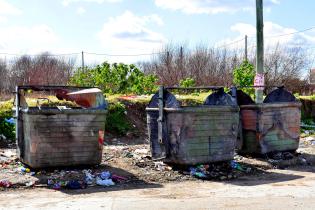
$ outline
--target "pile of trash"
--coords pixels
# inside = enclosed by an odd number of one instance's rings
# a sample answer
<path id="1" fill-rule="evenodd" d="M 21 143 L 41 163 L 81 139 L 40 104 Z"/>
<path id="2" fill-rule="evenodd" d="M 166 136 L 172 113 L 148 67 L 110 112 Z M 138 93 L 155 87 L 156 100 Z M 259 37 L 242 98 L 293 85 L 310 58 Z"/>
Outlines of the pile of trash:
<path id="1" fill-rule="evenodd" d="M 93 173 L 91 169 L 77 170 L 68 170 L 70 171 L 62 170 L 54 170 L 53 172 L 39 171 L 34 171 L 29 168 L 23 166 L 19 166 L 15 171 L 16 174 L 25 176 L 24 186 L 28 187 L 41 186 L 45 186 L 45 185 L 49 188 L 57 190 L 64 189 L 84 189 L 90 186 L 102 186 L 106 187 L 121 183 L 128 181 L 128 178 L 114 174 L 108 171 L 96 172 Z M 8 188 L 21 186 L 21 184 L 15 184 L 7 179 L 2 179 L 4 180 L 0 180 L 0 188 Z M 28 176 L 32 176 L 35 178 L 31 180 L 26 178 Z"/>
<path id="2" fill-rule="evenodd" d="M 300 141 L 305 145 L 302 145 L 303 146 L 315 146 L 315 137 L 313 136 L 310 136 L 303 138 L 303 141 Z M 301 146 L 301 143 L 300 145 Z"/>
<path id="3" fill-rule="evenodd" d="M 206 180 L 224 180 L 233 179 L 238 177 L 244 174 L 248 174 L 253 171 L 252 168 L 246 166 L 242 163 L 240 163 L 235 160 L 216 163 L 206 164 L 201 164 L 193 166 L 185 166 L 169 164 L 162 161 L 156 161 L 151 158 L 149 149 L 145 147 L 132 147 L 107 147 L 111 150 L 107 150 L 107 157 L 110 153 L 113 155 L 112 160 L 106 164 L 112 164 L 117 166 L 117 159 L 121 159 L 131 167 L 130 170 L 135 169 L 138 173 L 138 177 L 143 180 L 153 182 L 157 182 L 161 183 L 171 181 L 180 181 L 191 180 L 195 178 Z"/>
<path id="4" fill-rule="evenodd" d="M 265 155 L 267 160 L 289 160 L 294 158 L 296 154 L 296 153 L 287 152 L 287 151 L 285 152 L 277 152 L 269 153 Z"/>
<path id="5" fill-rule="evenodd" d="M 63 175 L 60 179 L 54 178 L 48 179 L 47 183 L 48 187 L 56 190 L 65 189 L 84 189 L 88 187 L 89 186 L 97 186 L 95 185 L 107 187 L 115 185 L 116 183 L 120 183 L 128 180 L 127 178 L 113 174 L 112 174 L 108 171 L 104 171 L 100 173 L 93 173 L 91 169 L 87 169 L 89 170 L 83 170 L 84 177 L 80 179 L 64 180 L 66 174 L 61 174 Z M 73 174 L 73 171 L 70 173 Z M 68 173 L 70 172 L 65 172 Z"/>
<path id="6" fill-rule="evenodd" d="M 203 164 L 192 167 L 189 168 L 189 174 L 194 177 L 201 179 L 208 180 L 224 180 L 237 178 L 240 173 L 250 173 L 252 170 L 252 168 L 243 166 L 239 163 L 234 160 L 228 162 L 215 163 L 209 164 Z"/>
<path id="7" fill-rule="evenodd" d="M 66 169 L 59 169 L 35 170 L 28 167 L 22 163 L 16 158 L 16 154 L 15 150 L 6 150 L 0 151 L 0 189 L 11 188 L 27 187 L 48 186 L 49 188 L 57 190 L 62 189 L 82 189 L 86 188 L 90 186 L 112 186 L 116 184 L 128 181 L 128 178 L 112 173 L 108 170 L 103 170 L 105 169 L 101 167 L 92 169 L 76 169 L 72 168 Z"/>

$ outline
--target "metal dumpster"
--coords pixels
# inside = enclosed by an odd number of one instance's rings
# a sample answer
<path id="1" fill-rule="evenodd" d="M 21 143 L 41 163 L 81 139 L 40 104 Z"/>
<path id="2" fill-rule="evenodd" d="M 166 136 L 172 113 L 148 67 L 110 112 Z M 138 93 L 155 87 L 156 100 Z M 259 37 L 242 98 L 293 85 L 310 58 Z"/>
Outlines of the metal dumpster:
<path id="1" fill-rule="evenodd" d="M 282 87 L 281 87 L 268 94 L 262 104 L 256 104 L 254 103 L 246 105 L 240 105 L 240 112 L 242 124 L 242 146 L 240 152 L 250 154 L 264 154 L 272 152 L 289 151 L 293 151 L 298 150 L 300 133 L 301 103 L 296 100 L 294 96 Z"/>
<path id="2" fill-rule="evenodd" d="M 239 116 L 239 109 L 236 103 L 231 96 L 223 92 L 223 88 L 215 92 L 206 99 L 205 105 L 195 106 L 191 107 L 187 106 L 180 106 L 178 102 L 174 102 L 175 97 L 165 90 L 172 88 L 165 88 L 161 87 L 159 96 L 155 95 L 146 109 L 147 113 L 148 132 L 150 140 L 152 159 L 160 159 L 165 162 L 189 165 L 229 160 L 233 159 L 238 130 Z M 151 107 L 152 104 L 158 105 L 153 99 L 159 98 L 159 107 Z M 168 95 L 165 99 L 164 95 Z"/>
<path id="3" fill-rule="evenodd" d="M 69 87 L 45 86 L 20 86 L 16 88 L 16 94 L 17 140 L 18 156 L 22 162 L 34 168 L 82 165 L 93 165 L 101 163 L 104 136 L 106 113 L 106 102 L 102 95 L 101 91 L 96 89 L 72 90 L 69 91 Z M 53 91 L 60 98 L 66 98 L 72 100 L 78 104 L 84 104 L 85 108 L 49 107 L 40 106 L 36 107 L 28 107 L 23 94 L 29 90 L 44 91 Z"/>

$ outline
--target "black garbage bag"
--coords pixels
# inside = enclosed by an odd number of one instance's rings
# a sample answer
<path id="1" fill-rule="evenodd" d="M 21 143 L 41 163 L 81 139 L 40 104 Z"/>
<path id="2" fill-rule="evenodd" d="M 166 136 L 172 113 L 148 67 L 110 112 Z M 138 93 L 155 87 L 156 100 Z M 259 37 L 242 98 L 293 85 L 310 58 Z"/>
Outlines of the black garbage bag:
<path id="1" fill-rule="evenodd" d="M 165 106 L 163 107 L 172 108 L 179 108 L 181 105 L 181 103 L 177 100 L 175 96 L 168 91 L 166 90 L 164 90 L 163 95 Z M 152 96 L 152 97 L 147 107 L 150 108 L 154 108 L 158 107 L 159 101 L 159 91 Z"/>
<path id="2" fill-rule="evenodd" d="M 226 93 L 225 93 L 223 88 L 220 88 L 213 93 L 209 95 L 206 99 L 204 103 L 204 105 L 233 105 L 231 106 L 237 105 L 236 102 L 236 100 L 230 95 Z"/>
<path id="3" fill-rule="evenodd" d="M 293 94 L 284 89 L 284 86 L 280 87 L 275 90 L 274 90 L 267 95 L 263 102 L 264 103 L 268 103 L 285 102 L 296 102 L 297 100 Z"/>
<path id="4" fill-rule="evenodd" d="M 166 157 L 166 156 L 169 152 L 168 134 L 167 132 L 166 121 L 163 121 L 162 124 L 163 128 L 162 132 L 163 140 L 163 144 L 159 141 L 158 136 L 158 125 L 159 111 L 157 110 L 148 110 L 147 113 L 149 117 L 148 118 L 148 127 L 150 142 L 151 151 L 152 159 L 160 159 Z M 165 89 L 163 93 L 164 103 L 164 107 L 169 108 L 179 108 L 182 104 L 177 100 L 175 96 L 166 90 Z M 148 108 L 158 108 L 159 102 L 159 91 L 152 96 L 152 97 L 147 107 Z"/>
<path id="5" fill-rule="evenodd" d="M 239 106 L 244 105 L 246 105 L 255 104 L 254 100 L 247 94 L 241 90 L 237 90 L 236 95 L 237 99 L 237 103 Z M 229 94 L 232 95 L 232 93 L 230 90 Z"/>

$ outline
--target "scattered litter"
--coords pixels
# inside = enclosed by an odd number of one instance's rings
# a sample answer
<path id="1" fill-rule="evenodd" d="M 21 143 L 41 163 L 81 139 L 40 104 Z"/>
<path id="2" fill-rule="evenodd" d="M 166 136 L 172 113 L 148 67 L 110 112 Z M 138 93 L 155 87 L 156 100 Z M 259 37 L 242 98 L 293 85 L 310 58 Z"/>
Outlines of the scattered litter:
<path id="1" fill-rule="evenodd" d="M 35 181 L 30 181 L 24 184 L 28 187 L 31 187 L 35 185 Z"/>
<path id="2" fill-rule="evenodd" d="M 205 178 L 208 176 L 204 173 L 206 172 L 204 171 L 199 167 L 196 168 L 192 167 L 190 169 L 190 175 L 198 178 Z"/>
<path id="3" fill-rule="evenodd" d="M 154 166 L 156 169 L 156 170 L 160 171 L 164 171 L 166 166 L 166 164 L 164 162 L 160 161 L 158 162 L 154 162 Z"/>
<path id="4" fill-rule="evenodd" d="M 94 184 L 95 180 L 95 177 L 92 175 L 90 170 L 86 170 L 82 171 L 85 173 L 85 181 L 87 185 L 91 185 Z"/>
<path id="5" fill-rule="evenodd" d="M 52 188 L 55 190 L 60 190 L 61 188 L 61 184 L 60 183 L 56 183 L 52 185 L 54 186 Z"/>
<path id="6" fill-rule="evenodd" d="M 100 175 L 96 177 L 96 184 L 102 186 L 110 186 L 115 185 L 115 184 L 112 179 L 111 177 L 112 177 L 111 173 L 108 171 L 102 171 Z"/>
<path id="7" fill-rule="evenodd" d="M 12 183 L 10 181 L 6 180 L 0 180 L 0 187 L 8 188 L 12 186 Z"/>
<path id="8" fill-rule="evenodd" d="M 111 180 L 113 179 L 102 179 L 99 177 L 97 177 L 96 180 L 96 184 L 102 186 L 112 186 L 116 184 Z"/>
<path id="9" fill-rule="evenodd" d="M 26 168 L 22 166 L 21 168 L 20 166 L 20 171 L 24 173 L 29 173 L 32 171 L 28 168 Z"/>
<path id="10" fill-rule="evenodd" d="M 300 156 L 298 159 L 301 165 L 307 165 L 308 164 L 306 159 L 305 158 Z"/>
<path id="11" fill-rule="evenodd" d="M 127 181 L 128 179 L 124 177 L 116 175 L 113 174 L 111 177 L 114 182 L 118 182 Z"/>
<path id="12" fill-rule="evenodd" d="M 100 178 L 104 180 L 105 179 L 109 179 L 111 177 L 111 173 L 108 171 L 104 171 L 100 174 Z"/>
<path id="13" fill-rule="evenodd" d="M 266 154 L 266 158 L 269 162 L 274 163 L 272 162 L 277 162 L 283 160 L 289 160 L 294 158 L 294 154 L 293 154 L 290 152 L 275 152 L 277 153 L 272 153 Z"/>
<path id="14" fill-rule="evenodd" d="M 136 149 L 134 152 L 134 153 L 139 154 L 148 154 L 148 149 L 142 148 L 144 149 Z"/>
<path id="15" fill-rule="evenodd" d="M 68 182 L 67 181 L 66 188 L 69 189 L 83 189 L 87 187 L 87 184 L 85 182 L 76 180 L 72 180 Z"/>
<path id="16" fill-rule="evenodd" d="M 246 168 L 241 166 L 241 165 L 234 160 L 232 160 L 231 163 L 231 167 L 234 169 L 236 169 L 243 172 L 249 173 L 251 170 L 251 168 L 249 167 Z"/>
<path id="17" fill-rule="evenodd" d="M 5 119 L 5 123 L 6 122 L 10 124 L 15 124 L 15 122 L 14 118 L 8 118 L 10 119 Z"/>

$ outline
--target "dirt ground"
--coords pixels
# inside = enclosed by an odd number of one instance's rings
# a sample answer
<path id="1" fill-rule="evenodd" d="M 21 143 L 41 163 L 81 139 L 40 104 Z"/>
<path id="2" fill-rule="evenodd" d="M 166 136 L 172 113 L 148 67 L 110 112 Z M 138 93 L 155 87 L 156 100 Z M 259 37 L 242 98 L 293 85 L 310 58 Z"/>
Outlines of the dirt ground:
<path id="1" fill-rule="evenodd" d="M 92 167 L 79 167 L 46 169 L 38 171 L 22 172 L 22 166 L 15 155 L 15 149 L 0 149 L 0 180 L 8 180 L 14 185 L 8 188 L 0 188 L 0 209 L 30 209 L 34 208 L 43 209 L 54 209 L 58 208 L 77 209 L 197 209 L 268 209 L 272 208 L 283 209 L 313 209 L 315 205 L 315 139 L 311 138 L 302 139 L 299 150 L 291 158 L 278 160 L 265 157 L 245 157 L 237 155 L 234 161 L 241 166 L 242 170 L 232 169 L 228 163 L 220 163 L 206 166 L 212 170 L 211 177 L 206 180 L 199 179 L 191 175 L 187 167 L 172 166 L 150 160 L 149 145 L 143 140 L 134 140 L 135 145 L 130 145 L 130 140 L 114 138 L 104 146 L 103 155 L 103 161 L 101 165 Z M 67 189 L 63 187 L 56 190 L 49 184 L 49 180 L 64 182 L 72 180 L 84 180 L 87 168 L 91 174 L 96 176 L 105 170 L 124 179 L 115 182 L 114 186 L 105 187 L 94 184 L 88 185 L 86 189 Z"/>
<path id="2" fill-rule="evenodd" d="M 231 181 L 218 182 L 214 181 L 193 181 L 173 182 L 157 185 L 130 185 L 124 188 L 120 187 L 100 188 L 88 188 L 84 190 L 66 191 L 57 191 L 44 188 L 39 188 L 23 190 L 13 190 L 0 193 L 0 209 L 257 209 L 314 209 L 315 203 L 315 177 L 313 168 L 293 168 L 289 170 L 270 169 L 264 176 L 256 177 L 251 176 Z"/>

